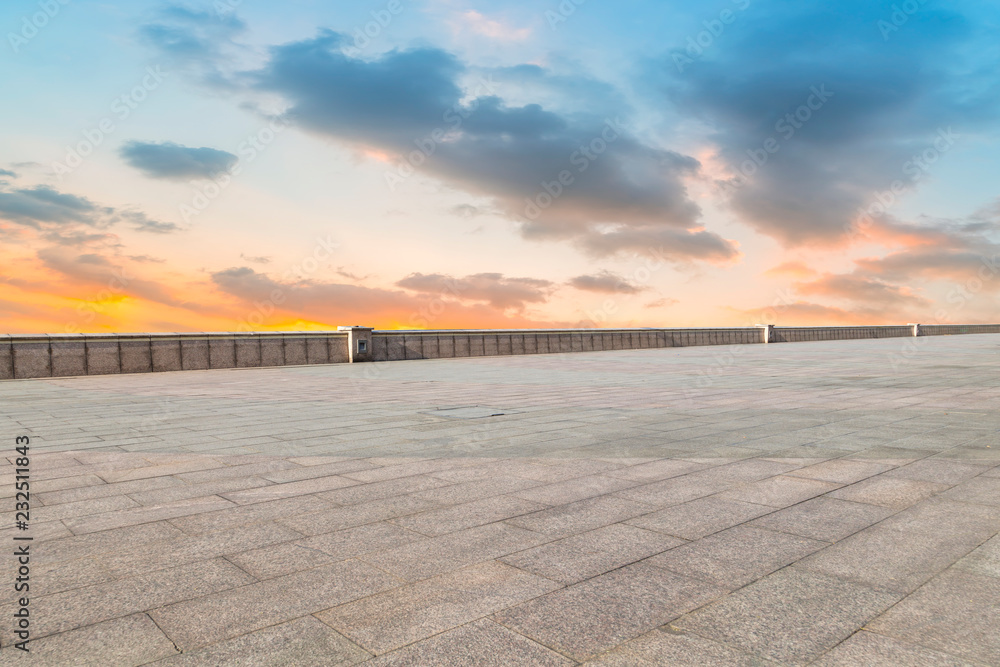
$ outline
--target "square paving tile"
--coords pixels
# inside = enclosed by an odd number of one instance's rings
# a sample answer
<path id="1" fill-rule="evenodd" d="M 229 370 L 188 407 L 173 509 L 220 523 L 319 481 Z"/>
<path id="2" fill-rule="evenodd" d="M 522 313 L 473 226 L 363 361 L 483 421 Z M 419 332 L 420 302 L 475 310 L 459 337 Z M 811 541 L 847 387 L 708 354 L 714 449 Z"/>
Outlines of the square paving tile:
<path id="1" fill-rule="evenodd" d="M 680 539 L 624 524 L 615 524 L 575 535 L 503 557 L 503 562 L 564 584 L 574 583 L 649 557 L 685 543 Z"/>
<path id="2" fill-rule="evenodd" d="M 627 521 L 632 525 L 673 535 L 689 540 L 694 540 L 748 521 L 755 518 L 775 511 L 773 507 L 715 497 L 708 497 L 673 506 Z"/>
<path id="3" fill-rule="evenodd" d="M 827 543 L 795 535 L 743 526 L 737 526 L 651 557 L 647 562 L 652 565 L 665 568 L 684 575 L 701 579 L 732 590 L 738 588 L 779 568 L 799 560 L 827 546 Z"/>
<path id="4" fill-rule="evenodd" d="M 369 663 L 372 667 L 454 667 L 461 665 L 488 667 L 507 667 L 511 665 L 530 665 L 540 667 L 568 667 L 577 663 L 531 640 L 488 619 L 481 619 L 379 657 Z"/>
<path id="5" fill-rule="evenodd" d="M 790 568 L 786 568 L 677 621 L 673 625 L 749 653 L 784 664 L 799 665 L 813 660 L 851 635 L 873 618 L 898 601 L 900 596 L 881 592 L 840 580 Z"/>
<path id="6" fill-rule="evenodd" d="M 790 471 L 788 475 L 844 484 L 854 483 L 892 469 L 890 465 L 866 461 L 856 461 L 848 459 L 834 459 Z"/>
<path id="7" fill-rule="evenodd" d="M 778 667 L 777 663 L 766 660 L 694 634 L 677 630 L 668 625 L 647 633 L 585 663 L 589 667 L 658 667 L 666 665 L 673 667 L 702 667 L 709 665 L 740 667 Z"/>
<path id="8" fill-rule="evenodd" d="M 637 563 L 540 597 L 494 615 L 495 619 L 503 625 L 577 660 L 583 660 L 661 625 L 686 612 L 722 595 L 724 591 L 718 587 L 641 563 Z"/>
<path id="9" fill-rule="evenodd" d="M 915 592 L 886 613 L 869 624 L 869 628 L 873 631 L 985 664 L 1000 664 L 1000 633 L 996 632 L 1000 624 L 1000 579 L 952 569 L 943 574 Z"/>
<path id="10" fill-rule="evenodd" d="M 949 485 L 923 481 L 880 475 L 843 488 L 830 493 L 830 497 L 856 502 L 860 502 L 884 506 L 896 509 L 903 509 L 933 495 L 947 490 Z"/>
<path id="11" fill-rule="evenodd" d="M 367 564 L 354 560 L 348 560 L 205 596 L 200 598 L 155 609 L 150 614 L 162 630 L 184 651 L 241 635 L 401 585 L 401 581 Z"/>
<path id="12" fill-rule="evenodd" d="M 456 627 L 548 592 L 558 587 L 557 583 L 522 571 L 505 564 L 491 561 L 391 590 L 317 613 L 317 617 L 374 654 L 382 654 Z"/>
<path id="13" fill-rule="evenodd" d="M 898 667 L 902 665 L 910 665 L 920 667 L 975 667 L 974 664 L 960 658 L 875 633 L 862 630 L 853 635 L 811 665 L 818 667 L 855 667 L 859 665 L 874 667 Z"/>
<path id="14" fill-rule="evenodd" d="M 585 532 L 599 527 L 615 523 L 651 512 L 653 508 L 645 504 L 608 495 L 579 501 L 546 509 L 508 520 L 508 524 L 553 537 Z"/>
<path id="15" fill-rule="evenodd" d="M 488 525 L 459 531 L 442 536 L 426 539 L 385 551 L 363 555 L 362 559 L 383 570 L 408 581 L 419 580 L 526 549 L 554 539 L 541 534 L 502 523 Z"/>
<path id="16" fill-rule="evenodd" d="M 863 530 L 803 560 L 799 567 L 852 581 L 883 590 L 909 593 L 966 555 L 990 535 L 995 534 L 1000 516 L 990 516 L 988 508 L 980 508 L 981 517 L 968 516 L 975 506 L 964 507 L 957 503 L 942 502 L 910 509 Z"/>
<path id="17" fill-rule="evenodd" d="M 776 476 L 739 486 L 719 494 L 718 498 L 723 498 L 779 508 L 786 507 L 834 490 L 838 488 L 839 484 L 810 479 L 787 476 Z"/>
<path id="18" fill-rule="evenodd" d="M 750 522 L 749 526 L 762 528 L 805 536 L 813 539 L 834 542 L 841 540 L 892 515 L 894 510 L 884 507 L 835 499 L 828 496 L 821 496 L 767 515 Z"/>
<path id="19" fill-rule="evenodd" d="M 157 667 L 217 667 L 221 665 L 286 665 L 298 667 L 317 667 L 353 665 L 370 659 L 371 655 L 335 631 L 312 616 L 305 616 L 298 619 L 260 630 L 153 663 Z"/>
<path id="20" fill-rule="evenodd" d="M 178 653 L 173 644 L 146 614 L 134 614 L 59 634 L 32 640 L 29 644 L 30 653 L 21 655 L 13 653 L 16 649 L 8 645 L 0 650 L 0 661 L 13 666 L 22 662 L 35 666 L 92 665 L 143 665 Z"/>

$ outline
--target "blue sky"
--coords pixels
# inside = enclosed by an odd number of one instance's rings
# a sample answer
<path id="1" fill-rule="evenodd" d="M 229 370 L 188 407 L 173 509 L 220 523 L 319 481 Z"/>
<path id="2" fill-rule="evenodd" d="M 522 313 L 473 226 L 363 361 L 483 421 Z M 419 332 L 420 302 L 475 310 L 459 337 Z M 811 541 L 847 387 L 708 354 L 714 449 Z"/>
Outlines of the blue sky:
<path id="1" fill-rule="evenodd" d="M 998 242 L 998 6 L 985 2 L 628 2 L 285 2 L 36 2 L 7 2 L 1 9 L 0 83 L 8 93 L 0 139 L 0 313 L 9 331 L 295 329 L 364 322 L 383 327 L 630 325 L 634 326 L 996 320 Z"/>

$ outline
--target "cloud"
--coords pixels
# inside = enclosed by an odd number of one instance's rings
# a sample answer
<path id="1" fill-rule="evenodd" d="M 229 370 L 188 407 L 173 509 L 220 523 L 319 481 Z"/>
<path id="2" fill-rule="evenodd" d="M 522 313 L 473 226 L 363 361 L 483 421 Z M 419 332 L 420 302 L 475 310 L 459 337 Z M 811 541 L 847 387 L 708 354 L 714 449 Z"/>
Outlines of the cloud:
<path id="1" fill-rule="evenodd" d="M 0 169 L 0 176 L 8 177 L 13 178 L 17 178 L 17 173 L 14 172 L 6 169 Z"/>
<path id="2" fill-rule="evenodd" d="M 139 41 L 155 50 L 166 63 L 169 73 L 178 70 L 187 72 L 198 82 L 215 90 L 234 88 L 230 64 L 245 54 L 246 49 L 234 40 L 246 31 L 246 24 L 233 12 L 198 11 L 179 5 L 168 5 L 159 11 L 154 20 L 139 27 Z"/>
<path id="3" fill-rule="evenodd" d="M 120 148 L 120 155 L 130 165 L 138 169 L 151 178 L 186 181 L 190 179 L 211 178 L 228 171 L 239 161 L 236 155 L 220 150 L 206 147 L 194 148 L 172 142 L 152 143 L 129 141 Z"/>
<path id="4" fill-rule="evenodd" d="M 309 131 L 331 137 L 362 152 L 389 154 L 405 167 L 407 159 L 424 173 L 474 196 L 489 198 L 499 213 L 519 222 L 525 238 L 571 241 L 599 255 L 626 252 L 653 255 L 648 241 L 668 245 L 662 255 L 672 261 L 726 261 L 739 257 L 735 244 L 699 227 L 700 208 L 689 198 L 684 181 L 699 174 L 700 164 L 696 159 L 636 139 L 619 120 L 591 115 L 577 108 L 575 112 L 557 113 L 535 103 L 509 104 L 496 93 L 505 84 L 487 79 L 463 88 L 471 73 L 465 65 L 449 53 L 431 47 L 392 51 L 370 60 L 351 58 L 341 51 L 346 38 L 332 31 L 322 31 L 318 37 L 272 47 L 267 65 L 244 75 L 258 91 L 280 94 L 288 103 L 285 119 Z M 395 188 L 405 172 L 393 168 L 385 174 L 390 186 Z"/>
<path id="5" fill-rule="evenodd" d="M 247 267 L 236 267 L 213 273 L 210 278 L 221 291 L 241 300 L 248 314 L 260 312 L 260 303 L 272 304 L 274 310 L 263 324 L 285 322 L 290 318 L 330 324 L 361 323 L 382 327 L 453 328 L 520 328 L 558 325 L 558 323 L 529 319 L 515 312 L 505 312 L 487 303 L 464 303 L 451 297 L 450 291 L 444 295 L 419 292 L 415 295 L 403 291 L 318 281 L 281 282 Z"/>
<path id="6" fill-rule="evenodd" d="M 141 211 L 102 206 L 85 197 L 58 191 L 48 186 L 41 185 L 30 188 L 6 188 L 0 183 L 0 219 L 38 231 L 50 241 L 62 245 L 80 244 L 110 237 L 105 231 L 120 222 L 129 222 L 136 231 L 159 233 L 168 233 L 180 230 L 179 226 L 173 223 L 154 220 Z"/>
<path id="7" fill-rule="evenodd" d="M 355 282 L 361 282 L 369 278 L 371 274 L 362 275 L 356 274 L 346 270 L 344 266 L 338 266 L 335 270 L 336 275 Z"/>
<path id="8" fill-rule="evenodd" d="M 626 252 L 649 256 L 658 259 L 682 264 L 697 260 L 720 264 L 730 263 L 742 257 L 736 242 L 723 239 L 717 235 L 706 231 L 679 231 L 659 228 L 641 227 L 633 227 L 605 232 L 596 232 L 583 239 L 581 246 L 589 253 L 599 257 L 611 256 L 617 253 Z"/>
<path id="9" fill-rule="evenodd" d="M 272 261 L 271 257 L 267 256 L 248 256 L 241 252 L 240 258 L 246 261 L 257 264 L 268 264 Z"/>
<path id="10" fill-rule="evenodd" d="M 989 29 L 996 14 L 985 5 L 922 6 L 887 43 L 876 26 L 898 9 L 892 1 L 848 0 L 835 6 L 815 0 L 784 7 L 757 6 L 744 14 L 694 62 L 679 71 L 670 53 L 661 64 L 662 89 L 681 117 L 712 127 L 710 139 L 730 175 L 751 174 L 736 184 L 719 175 L 719 183 L 736 186 L 724 189 L 735 212 L 754 228 L 789 245 L 842 243 L 857 213 L 897 182 L 903 193 L 919 186 L 936 168 L 932 163 L 921 167 L 919 155 L 927 149 L 936 150 L 935 160 L 947 160 L 948 143 L 941 138 L 953 127 L 958 134 L 996 126 L 1000 104 L 1000 67 Z M 775 151 L 763 149 L 772 138 Z"/>
<path id="11" fill-rule="evenodd" d="M 132 223 L 132 228 L 137 231 L 160 234 L 165 234 L 180 231 L 181 227 L 174 223 L 155 220 L 148 217 L 145 213 L 138 211 L 123 211 L 118 214 L 124 219 Z"/>
<path id="12" fill-rule="evenodd" d="M 951 280 L 962 283 L 985 276 L 994 280 L 1000 271 L 1000 244 L 986 244 L 975 250 L 936 248 L 909 250 L 893 253 L 881 258 L 857 259 L 856 264 L 860 270 L 891 280 L 910 280 L 920 278 L 935 280 Z M 994 289 L 1000 288 L 1000 281 L 995 281 Z"/>
<path id="13" fill-rule="evenodd" d="M 40 249 L 36 254 L 43 266 L 72 280 L 75 292 L 85 285 L 97 290 L 113 287 L 114 291 L 120 294 L 144 299 L 167 306 L 180 307 L 199 312 L 211 312 L 211 308 L 176 298 L 165 288 L 157 282 L 141 278 L 118 263 L 96 252 L 87 252 L 81 253 L 73 249 L 54 246 Z"/>
<path id="14" fill-rule="evenodd" d="M 643 308 L 658 308 L 667 307 L 679 303 L 679 300 L 671 298 L 660 298 L 643 304 Z"/>
<path id="15" fill-rule="evenodd" d="M 470 31 L 476 34 L 500 41 L 522 41 L 531 36 L 532 29 L 527 27 L 521 28 L 515 28 L 501 21 L 490 18 L 475 10 L 468 10 L 459 15 L 457 24 L 459 28 Z"/>
<path id="16" fill-rule="evenodd" d="M 623 277 L 606 270 L 595 274 L 575 276 L 568 281 L 571 286 L 579 290 L 601 293 L 632 294 L 639 293 L 647 288 L 631 284 Z"/>
<path id="17" fill-rule="evenodd" d="M 554 283 L 547 280 L 528 278 L 507 278 L 499 273 L 481 273 L 458 278 L 447 275 L 414 273 L 398 281 L 396 286 L 420 293 L 433 294 L 464 301 L 479 301 L 501 310 L 510 309 L 521 311 L 530 303 L 544 303 L 548 298 Z"/>
<path id="18" fill-rule="evenodd" d="M 826 274 L 813 281 L 796 283 L 795 288 L 798 293 L 810 296 L 826 296 L 844 299 L 857 303 L 892 309 L 908 306 L 926 307 L 930 304 L 929 300 L 914 293 L 910 288 L 893 284 L 854 273 L 856 274 Z"/>
<path id="19" fill-rule="evenodd" d="M 865 324 L 869 325 L 888 324 L 898 324 L 899 322 L 888 318 L 881 311 L 866 309 L 853 309 L 849 310 L 805 301 L 794 301 L 774 307 L 762 307 L 754 309 L 727 308 L 731 312 L 736 313 L 746 318 L 746 323 L 770 322 L 780 326 L 847 325 Z"/>
<path id="20" fill-rule="evenodd" d="M 36 186 L 31 188 L 0 190 L 0 218 L 36 229 L 49 225 L 63 225 L 75 223 L 96 227 L 106 227 L 111 224 L 110 217 L 115 211 L 109 207 L 101 207 L 84 197 L 59 192 L 48 186 Z"/>
<path id="21" fill-rule="evenodd" d="M 804 263 L 799 261 L 788 261 L 773 267 L 764 272 L 763 275 L 769 277 L 779 277 L 788 276 L 796 278 L 806 278 L 818 275 L 816 271 Z"/>
<path id="22" fill-rule="evenodd" d="M 470 204 L 464 203 L 453 206 L 449 210 L 449 212 L 457 216 L 465 218 L 473 218 L 490 212 L 488 211 Z"/>

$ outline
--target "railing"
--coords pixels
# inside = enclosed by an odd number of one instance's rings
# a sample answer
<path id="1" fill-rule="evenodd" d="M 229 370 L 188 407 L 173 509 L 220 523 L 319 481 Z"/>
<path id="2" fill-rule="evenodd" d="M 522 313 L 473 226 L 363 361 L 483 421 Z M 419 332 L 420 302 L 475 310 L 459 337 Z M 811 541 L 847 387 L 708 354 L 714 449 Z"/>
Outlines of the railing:
<path id="1" fill-rule="evenodd" d="M 668 328 L 604 329 L 379 331 L 363 327 L 345 327 L 338 331 L 320 332 L 192 333 L 0 335 L 0 380 L 26 378 L 236 368 L 463 357 L 517 355 L 700 346 L 988 333 L 1000 333 L 1000 324 L 972 325 L 929 325 L 911 324 L 903 326 L 799 327 L 759 326 L 738 328 Z"/>

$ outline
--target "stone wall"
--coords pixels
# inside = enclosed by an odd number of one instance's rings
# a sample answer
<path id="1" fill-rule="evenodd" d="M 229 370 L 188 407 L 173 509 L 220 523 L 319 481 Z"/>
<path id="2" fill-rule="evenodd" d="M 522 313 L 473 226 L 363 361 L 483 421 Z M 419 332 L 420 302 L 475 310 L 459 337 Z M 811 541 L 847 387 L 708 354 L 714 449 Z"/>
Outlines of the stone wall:
<path id="1" fill-rule="evenodd" d="M 347 333 L 305 332 L 269 333 L 191 333 L 0 335 L 0 379 L 68 376 L 294 365 L 338 363 L 348 362 Z"/>
<path id="2" fill-rule="evenodd" d="M 913 335 L 912 325 L 904 326 L 861 326 L 839 327 L 773 327 L 770 342 L 798 342 L 831 340 L 864 339 L 895 337 L 907 337 Z"/>
<path id="3" fill-rule="evenodd" d="M 1000 333 L 1000 325 L 916 325 L 899 326 L 827 327 L 785 327 L 765 326 L 737 328 L 667 329 L 474 330 L 408 331 L 376 331 L 358 326 L 330 332 L 188 333 L 0 335 L 0 379 L 11 379 L 128 373 L 342 363 L 351 362 L 350 341 L 364 340 L 371 348 L 353 355 L 359 361 L 378 361 L 621 350 L 710 345 L 723 345 L 986 333 Z"/>

